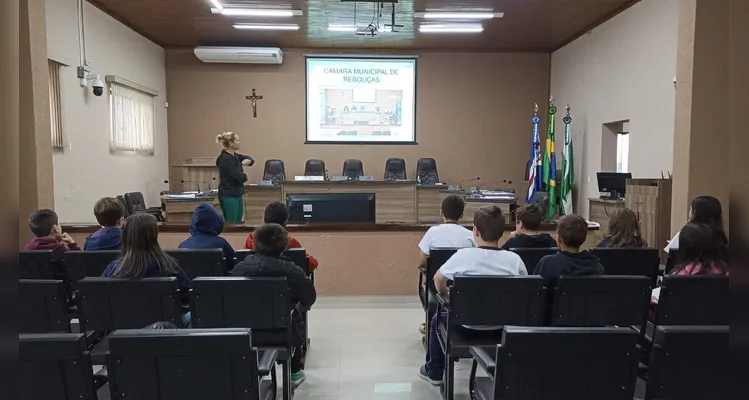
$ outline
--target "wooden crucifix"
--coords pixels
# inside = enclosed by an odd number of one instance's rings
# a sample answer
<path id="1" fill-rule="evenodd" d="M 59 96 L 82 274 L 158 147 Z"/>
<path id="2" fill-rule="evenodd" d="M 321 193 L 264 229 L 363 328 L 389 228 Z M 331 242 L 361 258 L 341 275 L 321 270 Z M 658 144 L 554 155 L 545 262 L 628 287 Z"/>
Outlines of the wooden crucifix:
<path id="1" fill-rule="evenodd" d="M 253 117 L 257 119 L 257 100 L 262 100 L 264 96 L 260 95 L 260 96 L 256 95 L 256 90 L 254 87 L 252 90 L 252 95 L 250 96 L 246 96 L 246 99 L 252 101 L 253 113 Z"/>

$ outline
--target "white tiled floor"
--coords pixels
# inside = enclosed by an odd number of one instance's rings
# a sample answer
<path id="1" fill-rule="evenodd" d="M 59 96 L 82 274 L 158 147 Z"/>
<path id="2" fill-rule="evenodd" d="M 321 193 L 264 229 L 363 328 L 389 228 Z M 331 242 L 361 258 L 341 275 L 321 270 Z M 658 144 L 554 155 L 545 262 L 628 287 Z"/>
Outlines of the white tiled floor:
<path id="1" fill-rule="evenodd" d="M 419 368 L 424 362 L 425 353 L 418 330 L 419 325 L 424 319 L 424 314 L 416 296 L 404 297 L 348 297 L 320 298 L 309 315 L 311 345 L 305 369 L 307 379 L 296 391 L 295 400 L 318 399 L 361 400 L 374 399 L 440 399 L 439 389 L 420 379 L 418 374 Z M 468 400 L 468 376 L 470 368 L 470 360 L 463 360 L 456 365 L 456 400 Z"/>

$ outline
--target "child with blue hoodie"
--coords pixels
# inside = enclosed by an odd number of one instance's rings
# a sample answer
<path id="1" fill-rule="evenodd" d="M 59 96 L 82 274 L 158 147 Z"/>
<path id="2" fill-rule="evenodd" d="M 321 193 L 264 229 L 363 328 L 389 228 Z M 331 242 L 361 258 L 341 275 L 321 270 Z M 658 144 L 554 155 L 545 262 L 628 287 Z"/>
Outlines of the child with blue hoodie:
<path id="1" fill-rule="evenodd" d="M 94 208 L 94 214 L 98 223 L 101 225 L 101 229 L 88 236 L 85 241 L 84 250 L 92 251 L 95 250 L 118 250 L 122 248 L 122 233 L 121 226 L 124 220 L 124 207 L 117 199 L 110 197 L 104 197 L 97 201 Z"/>
<path id="2" fill-rule="evenodd" d="M 182 242 L 178 248 L 195 249 L 222 249 L 224 255 L 227 260 L 233 260 L 235 252 L 231 245 L 223 238 L 219 236 L 223 230 L 224 224 L 224 220 L 213 206 L 206 204 L 202 204 L 197 207 L 193 214 L 190 225 L 190 230 L 191 236 Z"/>

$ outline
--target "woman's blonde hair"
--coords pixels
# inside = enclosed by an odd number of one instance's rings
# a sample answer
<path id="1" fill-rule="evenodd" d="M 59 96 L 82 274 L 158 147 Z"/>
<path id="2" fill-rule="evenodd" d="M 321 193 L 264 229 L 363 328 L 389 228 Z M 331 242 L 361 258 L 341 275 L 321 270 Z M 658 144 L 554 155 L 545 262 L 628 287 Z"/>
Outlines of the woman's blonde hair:
<path id="1" fill-rule="evenodd" d="M 230 143 L 238 138 L 237 134 L 233 132 L 224 132 L 217 135 L 216 140 L 217 143 L 221 143 L 224 147 L 229 147 Z"/>
<path id="2" fill-rule="evenodd" d="M 636 247 L 639 245 L 643 247 L 647 246 L 646 242 L 642 239 L 638 217 L 631 209 L 624 208 L 614 211 L 611 215 L 609 225 L 609 232 L 608 237 L 609 241 L 607 247 Z"/>

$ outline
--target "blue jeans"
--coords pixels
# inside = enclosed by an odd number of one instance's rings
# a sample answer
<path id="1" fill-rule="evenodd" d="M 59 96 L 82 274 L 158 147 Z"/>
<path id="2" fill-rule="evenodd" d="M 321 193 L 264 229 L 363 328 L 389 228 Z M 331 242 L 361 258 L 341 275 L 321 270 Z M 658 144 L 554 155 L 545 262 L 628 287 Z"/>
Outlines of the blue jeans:
<path id="1" fill-rule="evenodd" d="M 444 318 L 448 315 L 444 309 L 439 314 L 435 313 L 431 319 L 429 333 L 429 346 L 426 355 L 426 369 L 431 379 L 442 379 L 445 367 L 445 353 L 439 341 L 438 334 L 439 318 Z"/>

